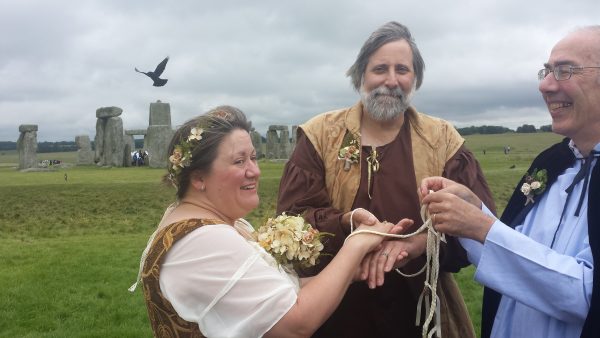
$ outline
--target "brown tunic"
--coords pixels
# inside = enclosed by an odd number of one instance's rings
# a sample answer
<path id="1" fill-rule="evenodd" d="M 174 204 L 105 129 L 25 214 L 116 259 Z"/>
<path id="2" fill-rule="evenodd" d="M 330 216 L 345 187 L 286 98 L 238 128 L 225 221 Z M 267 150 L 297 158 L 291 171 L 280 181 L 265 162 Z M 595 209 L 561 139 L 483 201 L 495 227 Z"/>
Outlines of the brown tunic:
<path id="1" fill-rule="evenodd" d="M 363 282 L 352 284 L 338 308 L 313 337 L 421 337 L 421 328 L 415 326 L 415 313 L 417 299 L 423 288 L 424 274 L 414 278 L 405 278 L 393 271 L 385 275 L 384 286 L 372 290 Z M 325 245 L 325 251 L 334 254 L 339 250 L 349 232 L 348 226 L 341 226 L 340 219 L 344 212 L 331 207 L 331 199 L 327 192 L 324 177 L 325 167 L 319 155 L 302 130 L 298 128 L 298 138 L 295 150 L 285 167 L 280 186 L 277 212 L 303 213 L 306 219 L 320 230 L 336 234 Z M 362 207 L 370 211 L 379 219 L 395 223 L 404 217 L 415 220 L 414 229 L 422 224 L 419 213 L 420 206 L 418 198 L 411 143 L 410 124 L 406 122 L 393 142 L 377 148 L 380 170 L 373 175 L 371 182 L 371 200 L 368 196 L 367 170 L 361 170 L 360 186 L 352 208 Z M 446 163 L 443 175 L 469 187 L 494 211 L 493 199 L 478 163 L 471 152 L 462 145 L 454 156 Z M 448 244 L 443 246 L 440 261 L 442 271 L 455 272 L 469 264 L 464 252 L 455 239 L 449 239 Z M 324 256 L 318 268 L 300 272 L 304 275 L 314 275 L 330 262 L 331 257 Z M 415 271 L 423 266 L 425 259 L 421 257 L 412 261 L 404 270 Z M 366 157 L 370 155 L 371 147 L 362 147 L 361 159 L 362 165 L 366 169 Z M 464 323 L 466 331 L 472 331 L 470 323 Z"/>

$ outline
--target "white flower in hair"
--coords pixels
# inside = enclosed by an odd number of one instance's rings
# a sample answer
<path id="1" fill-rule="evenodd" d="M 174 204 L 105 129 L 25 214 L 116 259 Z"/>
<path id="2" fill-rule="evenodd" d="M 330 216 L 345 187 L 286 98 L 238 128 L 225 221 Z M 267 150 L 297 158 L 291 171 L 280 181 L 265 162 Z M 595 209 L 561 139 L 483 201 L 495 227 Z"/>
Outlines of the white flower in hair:
<path id="1" fill-rule="evenodd" d="M 188 141 L 195 140 L 200 141 L 202 138 L 202 134 L 204 130 L 202 128 L 198 128 L 196 127 L 191 129 L 190 134 L 188 137 Z"/>

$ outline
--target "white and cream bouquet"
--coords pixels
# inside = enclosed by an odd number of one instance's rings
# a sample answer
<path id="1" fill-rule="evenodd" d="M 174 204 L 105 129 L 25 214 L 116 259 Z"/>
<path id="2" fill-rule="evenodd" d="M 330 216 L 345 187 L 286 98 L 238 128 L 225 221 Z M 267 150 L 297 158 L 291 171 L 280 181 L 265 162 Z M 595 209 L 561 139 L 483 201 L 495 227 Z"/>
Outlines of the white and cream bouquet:
<path id="1" fill-rule="evenodd" d="M 286 268 L 291 269 L 296 267 L 307 268 L 317 264 L 320 254 L 324 247 L 321 241 L 321 237 L 332 234 L 319 231 L 315 229 L 300 216 L 291 216 L 284 213 L 274 218 L 269 218 L 264 225 L 258 228 L 257 233 L 257 241 L 261 247 L 274 257 L 278 264 Z"/>

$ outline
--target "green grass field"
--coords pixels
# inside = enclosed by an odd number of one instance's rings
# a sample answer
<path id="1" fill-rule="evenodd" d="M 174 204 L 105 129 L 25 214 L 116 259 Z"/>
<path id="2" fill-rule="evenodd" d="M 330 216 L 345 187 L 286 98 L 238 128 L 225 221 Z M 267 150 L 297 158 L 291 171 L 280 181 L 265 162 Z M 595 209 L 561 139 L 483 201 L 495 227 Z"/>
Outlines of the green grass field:
<path id="1" fill-rule="evenodd" d="M 166 206 L 174 200 L 174 191 L 159 184 L 163 170 L 136 167 L 128 168 L 69 167 L 47 172 L 19 172 L 15 170 L 18 160 L 16 152 L 0 152 L 0 259 L 0 333 L 0 337 L 142 337 L 152 336 L 140 290 L 131 295 L 127 289 L 135 279 L 141 252 Z M 545 147 L 560 140 L 558 136 L 548 133 L 530 134 L 475 135 L 467 137 L 467 145 L 476 155 L 491 186 L 499 211 L 503 210 L 509 195 L 535 155 Z M 283 163 L 260 162 L 262 173 L 260 187 L 261 206 L 247 217 L 254 224 L 259 224 L 274 213 L 279 181 Z M 479 330 L 481 287 L 472 280 L 473 269 L 469 268 L 456 275 L 477 330 Z M 76 162 L 76 153 L 38 154 L 38 159 L 58 159 L 68 163 Z M 510 145 L 512 151 L 507 156 L 503 152 L 504 145 Z M 68 183 L 64 179 L 65 172 L 68 176 Z"/>

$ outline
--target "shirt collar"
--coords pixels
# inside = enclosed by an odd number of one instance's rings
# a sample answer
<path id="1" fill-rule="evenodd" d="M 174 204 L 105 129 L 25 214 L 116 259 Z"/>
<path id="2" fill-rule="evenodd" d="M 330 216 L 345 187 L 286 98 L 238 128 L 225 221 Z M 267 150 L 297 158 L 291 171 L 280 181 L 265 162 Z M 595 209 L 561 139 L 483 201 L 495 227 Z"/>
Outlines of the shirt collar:
<path id="1" fill-rule="evenodd" d="M 582 159 L 586 157 L 579 150 L 572 139 L 570 139 L 568 145 L 569 147 L 577 159 Z M 597 151 L 600 151 L 600 143 L 597 143 L 593 149 Z"/>

